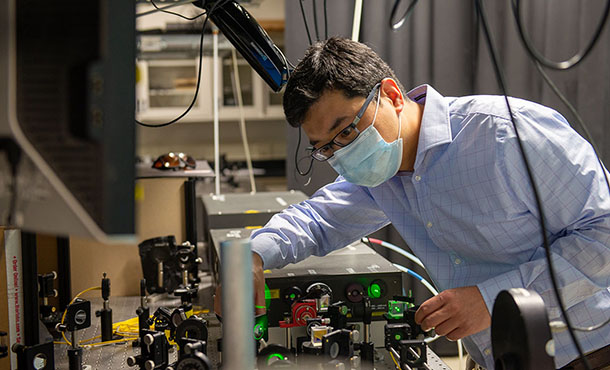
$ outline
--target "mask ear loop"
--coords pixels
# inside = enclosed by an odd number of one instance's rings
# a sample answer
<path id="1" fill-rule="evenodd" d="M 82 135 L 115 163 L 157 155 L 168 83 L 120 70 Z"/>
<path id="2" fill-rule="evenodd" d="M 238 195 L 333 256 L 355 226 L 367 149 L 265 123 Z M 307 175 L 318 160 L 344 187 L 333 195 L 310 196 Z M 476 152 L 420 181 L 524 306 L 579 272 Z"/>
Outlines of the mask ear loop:
<path id="1" fill-rule="evenodd" d="M 377 112 L 379 105 L 381 90 L 381 85 L 379 88 L 377 105 L 376 108 L 373 120 L 373 123 L 372 125 L 373 127 L 376 119 Z M 398 136 L 396 140 L 400 139 L 401 129 L 401 117 L 399 112 L 398 117 L 399 121 Z M 401 97 L 402 95 L 402 90 L 401 92 Z"/>
<path id="2" fill-rule="evenodd" d="M 376 104 L 376 107 L 373 119 L 371 126 L 374 126 L 376 119 L 380 103 L 381 87 L 381 85 L 378 89 L 378 96 Z"/>
<path id="3" fill-rule="evenodd" d="M 402 137 L 400 136 L 401 134 L 401 117 L 400 113 L 398 113 L 399 125 L 398 132 L 398 136 L 396 140 L 398 140 Z"/>

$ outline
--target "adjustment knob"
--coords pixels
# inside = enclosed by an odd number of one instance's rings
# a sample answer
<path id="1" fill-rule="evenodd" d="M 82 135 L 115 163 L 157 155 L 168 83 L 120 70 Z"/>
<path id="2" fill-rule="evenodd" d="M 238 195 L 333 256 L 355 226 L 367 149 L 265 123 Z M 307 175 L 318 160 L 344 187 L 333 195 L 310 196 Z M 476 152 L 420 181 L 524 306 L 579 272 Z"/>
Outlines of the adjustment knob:
<path id="1" fill-rule="evenodd" d="M 145 362 L 144 367 L 147 370 L 154 370 L 155 366 L 155 362 L 151 360 L 149 360 Z"/>
<path id="2" fill-rule="evenodd" d="M 148 346 L 152 345 L 154 341 L 154 337 L 150 334 L 146 334 L 143 338 L 143 342 Z"/>
<path id="3" fill-rule="evenodd" d="M 136 363 L 136 358 L 132 356 L 128 356 L 126 360 L 128 366 L 131 367 L 135 366 L 137 362 Z"/>

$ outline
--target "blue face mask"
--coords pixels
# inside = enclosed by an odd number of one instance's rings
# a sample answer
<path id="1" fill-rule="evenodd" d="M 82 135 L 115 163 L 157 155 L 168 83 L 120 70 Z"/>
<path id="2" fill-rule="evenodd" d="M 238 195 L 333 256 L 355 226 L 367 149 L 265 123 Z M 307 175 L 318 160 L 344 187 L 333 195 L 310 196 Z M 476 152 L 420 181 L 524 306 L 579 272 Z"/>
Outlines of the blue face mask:
<path id="1" fill-rule="evenodd" d="M 399 121 L 398 138 L 390 143 L 386 142 L 374 126 L 379 106 L 380 96 L 380 92 L 379 94 L 372 124 L 367 128 L 351 143 L 343 148 L 336 150 L 328 162 L 334 169 L 348 181 L 355 184 L 363 186 L 372 187 L 378 186 L 389 179 L 397 173 L 402 161 L 402 153 L 403 141 L 400 137 L 401 127 L 401 120 L 399 115 Z"/>

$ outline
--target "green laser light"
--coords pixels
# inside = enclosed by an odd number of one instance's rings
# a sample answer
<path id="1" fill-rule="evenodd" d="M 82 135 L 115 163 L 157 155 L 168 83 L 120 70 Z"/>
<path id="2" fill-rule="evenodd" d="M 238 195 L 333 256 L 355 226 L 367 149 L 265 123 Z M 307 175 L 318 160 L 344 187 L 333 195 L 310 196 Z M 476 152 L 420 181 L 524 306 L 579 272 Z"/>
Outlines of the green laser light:
<path id="1" fill-rule="evenodd" d="M 270 364 L 271 360 L 275 358 L 279 359 L 281 361 L 285 361 L 286 359 L 285 357 L 280 354 L 276 353 L 272 353 L 274 354 L 269 355 L 267 359 L 267 364 Z"/>
<path id="2" fill-rule="evenodd" d="M 254 328 L 254 336 L 256 340 L 260 340 L 263 337 L 264 333 L 264 329 L 261 324 L 257 324 Z"/>
<path id="3" fill-rule="evenodd" d="M 379 284 L 374 283 L 370 285 L 368 290 L 368 294 L 370 298 L 380 298 L 381 296 L 381 288 L 379 285 Z"/>

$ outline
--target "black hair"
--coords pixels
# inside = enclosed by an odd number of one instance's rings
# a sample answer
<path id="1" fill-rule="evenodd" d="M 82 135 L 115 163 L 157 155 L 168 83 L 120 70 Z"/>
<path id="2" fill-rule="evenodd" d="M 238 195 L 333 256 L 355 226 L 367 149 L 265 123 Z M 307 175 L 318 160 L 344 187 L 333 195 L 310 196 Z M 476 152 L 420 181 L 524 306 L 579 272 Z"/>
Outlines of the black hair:
<path id="1" fill-rule="evenodd" d="M 404 90 L 394 72 L 385 61 L 367 45 L 341 37 L 333 37 L 324 41 L 318 42 L 309 47 L 304 56 L 291 75 L 286 86 L 283 98 L 283 106 L 286 119 L 291 126 L 298 127 L 302 124 L 307 112 L 326 90 L 338 90 L 343 92 L 347 98 L 351 98 L 359 96 L 366 97 L 375 85 L 385 78 L 391 78 L 395 80 L 402 92 Z"/>

